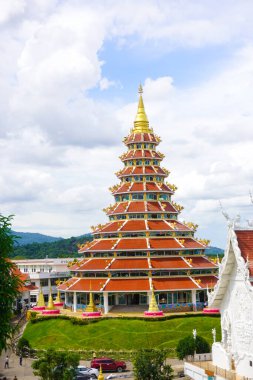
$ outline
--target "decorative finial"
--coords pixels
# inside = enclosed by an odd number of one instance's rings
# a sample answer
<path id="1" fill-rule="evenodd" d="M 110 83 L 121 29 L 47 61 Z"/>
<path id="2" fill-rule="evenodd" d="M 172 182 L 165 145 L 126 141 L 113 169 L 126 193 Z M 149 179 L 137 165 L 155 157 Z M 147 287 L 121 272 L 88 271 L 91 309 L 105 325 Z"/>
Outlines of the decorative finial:
<path id="1" fill-rule="evenodd" d="M 104 380 L 104 376 L 102 371 L 102 367 L 100 364 L 100 370 L 98 378 L 98 380 Z"/>
<path id="2" fill-rule="evenodd" d="M 217 342 L 216 341 L 216 330 L 214 327 L 212 330 L 213 339 L 213 343 Z"/>
<path id="3" fill-rule="evenodd" d="M 134 123 L 133 133 L 152 133 L 152 129 L 149 127 L 149 123 L 145 110 L 142 96 L 143 90 L 142 85 L 140 84 L 138 89 L 139 95 L 139 101 L 138 105 L 137 114 Z"/>

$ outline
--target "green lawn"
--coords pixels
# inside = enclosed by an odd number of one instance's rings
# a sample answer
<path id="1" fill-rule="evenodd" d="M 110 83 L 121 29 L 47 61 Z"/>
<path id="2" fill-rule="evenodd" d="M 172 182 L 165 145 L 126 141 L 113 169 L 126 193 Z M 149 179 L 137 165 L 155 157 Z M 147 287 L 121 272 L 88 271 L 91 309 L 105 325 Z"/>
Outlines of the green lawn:
<path id="1" fill-rule="evenodd" d="M 192 329 L 196 328 L 198 335 L 205 337 L 211 344 L 212 340 L 211 328 L 215 327 L 217 331 L 217 340 L 220 340 L 220 319 L 208 316 L 194 317 L 184 318 L 177 318 L 165 321 L 152 322 L 139 320 L 127 320 L 115 319 L 103 320 L 87 325 L 74 325 L 68 320 L 55 319 L 42 321 L 34 324 L 28 323 L 23 336 L 29 340 L 30 344 L 33 348 L 40 349 L 54 348 L 59 349 L 94 350 L 134 350 L 142 347 L 147 348 L 155 347 L 158 348 L 169 348 L 174 350 L 178 340 L 192 333 Z"/>

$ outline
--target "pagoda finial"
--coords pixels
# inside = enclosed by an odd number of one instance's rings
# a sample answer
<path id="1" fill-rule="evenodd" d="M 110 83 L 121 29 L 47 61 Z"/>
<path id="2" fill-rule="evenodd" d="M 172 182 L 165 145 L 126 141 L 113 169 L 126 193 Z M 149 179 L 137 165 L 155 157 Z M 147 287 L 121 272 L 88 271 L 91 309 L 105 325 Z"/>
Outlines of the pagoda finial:
<path id="1" fill-rule="evenodd" d="M 53 301 L 52 294 L 51 286 L 50 285 L 50 290 L 48 303 L 47 308 L 49 310 L 53 310 L 55 309 Z"/>
<path id="2" fill-rule="evenodd" d="M 155 297 L 153 285 L 151 288 L 152 293 L 151 295 L 151 299 L 149 305 L 149 312 L 158 312 L 159 310 L 159 308 Z"/>
<path id="3" fill-rule="evenodd" d="M 142 84 L 140 83 L 138 91 L 139 93 L 139 101 L 138 105 L 137 114 L 134 123 L 133 133 L 151 133 L 152 131 L 150 127 L 149 128 L 149 123 L 145 110 L 142 96 L 143 90 Z"/>
<path id="4" fill-rule="evenodd" d="M 102 371 L 102 367 L 100 364 L 100 371 L 98 376 L 98 380 L 104 380 L 104 376 Z"/>
<path id="5" fill-rule="evenodd" d="M 37 303 L 37 306 L 42 307 L 44 307 L 45 306 L 44 297 L 41 285 L 40 287 L 40 290 Z"/>

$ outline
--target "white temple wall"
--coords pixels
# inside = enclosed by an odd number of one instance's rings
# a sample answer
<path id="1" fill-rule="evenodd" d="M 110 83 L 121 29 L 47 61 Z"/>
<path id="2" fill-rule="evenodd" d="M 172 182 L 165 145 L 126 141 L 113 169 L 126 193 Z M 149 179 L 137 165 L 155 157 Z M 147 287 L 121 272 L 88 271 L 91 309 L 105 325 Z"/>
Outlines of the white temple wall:
<path id="1" fill-rule="evenodd" d="M 232 364 L 230 357 L 233 353 L 234 364 L 239 375 L 249 377 L 253 377 L 253 368 L 251 365 L 253 361 L 253 295 L 245 280 L 245 276 L 240 269 L 240 266 L 235 265 L 230 277 L 229 285 L 220 307 L 221 314 L 222 344 L 219 348 L 217 344 L 213 345 L 213 360 L 214 364 L 222 368 L 227 369 L 231 368 Z"/>

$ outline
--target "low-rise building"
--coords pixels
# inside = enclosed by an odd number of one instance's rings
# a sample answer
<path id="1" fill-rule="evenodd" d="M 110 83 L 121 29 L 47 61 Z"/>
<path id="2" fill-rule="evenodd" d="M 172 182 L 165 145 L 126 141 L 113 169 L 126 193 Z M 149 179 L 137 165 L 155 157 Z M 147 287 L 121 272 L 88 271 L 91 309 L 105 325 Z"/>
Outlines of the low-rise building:
<path id="1" fill-rule="evenodd" d="M 41 286 L 43 292 L 45 301 L 47 302 L 51 286 L 53 298 L 55 298 L 57 294 L 57 284 L 58 280 L 63 281 L 69 278 L 70 274 L 68 266 L 69 263 L 73 262 L 73 258 L 47 258 L 43 259 L 31 259 L 13 260 L 19 270 L 24 274 L 28 274 L 32 285 L 36 287 L 36 288 L 30 291 L 30 302 L 36 304 Z"/>

